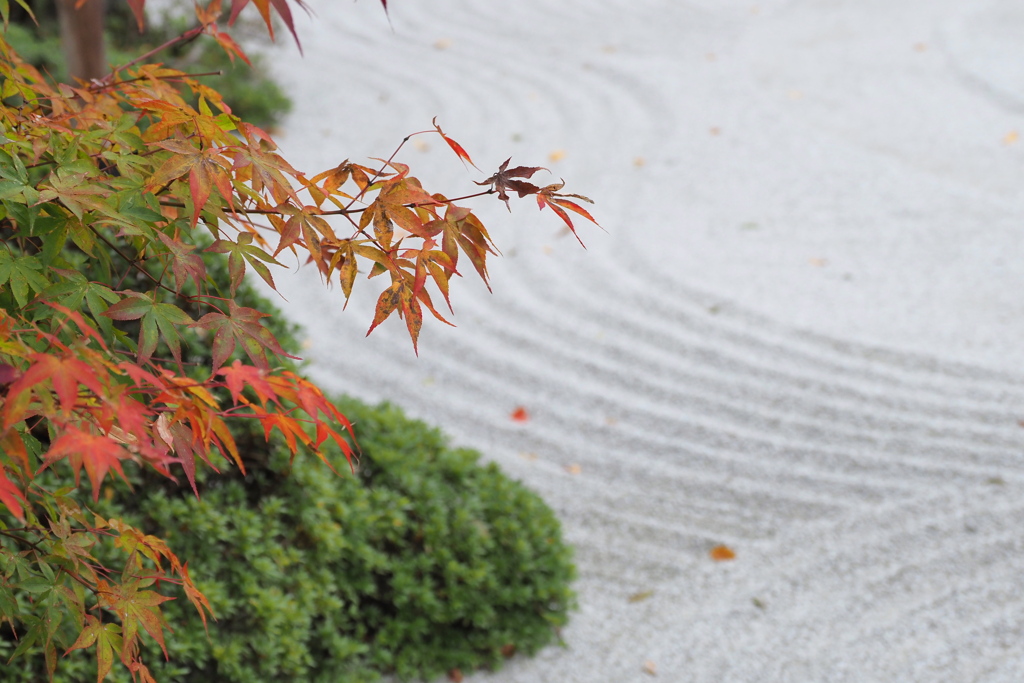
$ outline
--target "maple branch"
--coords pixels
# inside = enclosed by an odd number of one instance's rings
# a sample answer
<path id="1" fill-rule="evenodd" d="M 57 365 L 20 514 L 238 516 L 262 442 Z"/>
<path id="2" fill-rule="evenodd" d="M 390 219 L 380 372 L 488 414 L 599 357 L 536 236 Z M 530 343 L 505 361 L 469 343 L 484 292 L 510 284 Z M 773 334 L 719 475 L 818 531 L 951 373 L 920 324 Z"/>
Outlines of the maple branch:
<path id="1" fill-rule="evenodd" d="M 92 88 L 92 92 L 99 92 L 105 89 L 114 88 L 122 85 L 144 80 L 162 80 L 170 82 L 181 80 L 185 78 L 195 78 L 209 76 L 224 76 L 224 70 L 215 71 L 196 73 L 186 73 L 164 76 L 154 76 L 150 75 L 134 77 L 129 79 L 106 83 Z M 127 68 L 131 64 L 127 64 L 120 69 Z"/>
<path id="2" fill-rule="evenodd" d="M 173 359 L 161 358 L 153 356 L 148 360 L 168 364 L 173 362 L 177 364 L 177 361 Z M 182 361 L 181 365 L 192 367 L 209 367 L 209 363 L 194 363 Z M 113 349 L 112 352 L 128 356 L 134 356 L 134 353 L 126 349 Z M 140 387 L 135 390 L 145 393 L 153 393 L 158 390 L 145 389 Z"/>
<path id="3" fill-rule="evenodd" d="M 449 204 L 459 201 L 495 194 L 496 190 L 490 189 L 442 201 L 422 202 L 413 202 L 401 205 L 407 208 L 416 208 L 441 204 Z M 263 215 L 285 215 L 281 209 L 251 209 L 231 207 L 227 207 L 227 210 L 237 213 Z M 364 207 L 356 209 L 338 209 L 319 212 L 313 215 L 324 216 L 342 215 L 346 216 L 364 213 L 370 207 Z M 183 202 L 167 201 L 161 201 L 159 205 L 174 208 L 188 208 Z"/>
<path id="4" fill-rule="evenodd" d="M 112 84 L 112 79 L 121 71 L 147 60 L 154 55 L 178 44 L 185 44 L 195 39 L 203 33 L 204 27 L 200 26 L 189 30 L 184 33 L 145 53 L 119 67 L 114 68 L 111 72 L 105 79 L 106 83 L 102 83 L 97 89 L 108 87 Z M 91 91 L 94 86 L 90 86 Z"/>
<path id="5" fill-rule="evenodd" d="M 33 542 L 14 533 L 6 530 L 0 530 L 0 535 L 5 536 L 19 542 L 27 545 L 38 552 L 43 552 L 39 546 L 40 541 L 38 542 Z M 27 526 L 25 530 L 33 530 Z M 46 531 L 40 528 L 40 532 Z"/>
<path id="6" fill-rule="evenodd" d="M 103 241 L 109 247 L 126 261 L 128 262 L 129 266 L 134 268 L 143 274 L 159 287 L 179 297 L 179 293 L 165 285 L 142 267 L 139 263 L 137 259 L 131 259 L 115 245 L 99 232 L 95 226 L 91 225 L 89 227 L 93 233 Z"/>

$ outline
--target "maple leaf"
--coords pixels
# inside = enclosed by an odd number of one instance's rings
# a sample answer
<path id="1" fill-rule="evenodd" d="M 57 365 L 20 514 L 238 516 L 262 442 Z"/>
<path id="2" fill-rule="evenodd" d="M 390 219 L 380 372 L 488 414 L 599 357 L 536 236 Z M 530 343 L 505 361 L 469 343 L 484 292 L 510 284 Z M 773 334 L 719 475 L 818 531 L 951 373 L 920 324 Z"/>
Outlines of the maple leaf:
<path id="1" fill-rule="evenodd" d="M 170 251 L 171 257 L 171 266 L 175 281 L 175 287 L 180 291 L 186 280 L 191 279 L 195 284 L 197 291 L 201 291 L 201 284 L 206 276 L 205 263 L 199 255 L 192 253 L 197 247 L 190 245 L 161 233 L 157 233 L 158 237 Z"/>
<path id="2" fill-rule="evenodd" d="M 3 467 L 0 467 L 0 502 L 16 517 L 23 522 L 25 521 L 22 503 L 27 503 L 25 496 L 17 486 L 8 477 Z"/>
<path id="3" fill-rule="evenodd" d="M 449 296 L 449 280 L 452 275 L 458 275 L 452 260 L 444 251 L 436 250 L 433 240 L 425 240 L 422 250 L 409 250 L 416 258 L 414 289 L 417 293 L 423 288 L 428 273 L 444 297 L 449 311 L 453 311 Z M 440 316 L 431 308 L 432 313 L 439 319 L 446 323 L 451 324 Z"/>
<path id="4" fill-rule="evenodd" d="M 507 207 L 510 211 L 508 190 L 516 192 L 520 198 L 540 191 L 540 187 L 516 178 L 530 179 L 538 170 L 549 170 L 543 167 L 529 167 L 521 166 L 508 169 L 511 157 L 500 165 L 498 172 L 482 182 L 474 183 L 483 186 L 491 186 L 493 191 L 497 192 L 499 199 L 505 202 Z"/>
<path id="5" fill-rule="evenodd" d="M 237 179 L 249 179 L 253 192 L 260 193 L 267 189 L 278 203 L 283 203 L 289 199 L 298 203 L 298 196 L 284 174 L 288 172 L 293 178 L 301 175 L 279 155 L 273 152 L 277 148 L 268 134 L 251 124 L 243 124 L 238 128 L 246 138 L 247 144 L 245 148 L 236 148 L 234 155 L 233 169 Z"/>
<path id="6" fill-rule="evenodd" d="M 437 123 L 436 117 L 431 121 L 437 132 L 445 141 L 458 157 L 471 165 L 475 168 L 478 168 L 471 159 L 469 155 L 461 145 L 445 134 Z"/>
<path id="7" fill-rule="evenodd" d="M 427 237 L 423 222 L 411 206 L 427 206 L 440 204 L 435 198 L 424 190 L 417 179 L 406 177 L 402 173 L 385 182 L 377 197 L 363 213 L 359 226 L 363 230 L 372 222 L 376 239 L 385 250 L 390 248 L 393 236 L 392 222 L 407 232 L 420 237 Z"/>
<path id="8" fill-rule="evenodd" d="M 31 357 L 31 365 L 22 375 L 11 384 L 8 390 L 8 403 L 13 404 L 18 396 L 24 391 L 36 387 L 42 382 L 49 379 L 57 395 L 63 412 L 67 415 L 73 410 L 78 399 L 78 384 L 84 385 L 99 397 L 105 394 L 104 389 L 94 369 L 86 363 L 72 356 L 60 357 L 48 354 L 37 353 Z M 5 427 L 20 420 L 17 416 L 7 413 L 5 417 Z M 5 413 L 11 407 L 5 406 Z"/>
<path id="9" fill-rule="evenodd" d="M 215 374 L 234 351 L 237 343 L 241 343 L 243 349 L 252 362 L 264 370 L 270 369 L 266 353 L 268 349 L 278 355 L 299 360 L 283 350 L 271 332 L 258 321 L 269 315 L 255 309 L 239 306 L 229 299 L 228 304 L 228 316 L 218 312 L 209 312 L 191 326 L 212 332 L 214 336 L 212 347 L 213 361 L 213 370 Z"/>
<path id="10" fill-rule="evenodd" d="M 252 64 L 239 45 L 226 33 L 219 30 L 216 23 L 222 12 L 222 5 L 221 0 L 211 0 L 208 6 L 204 8 L 197 3 L 195 9 L 196 17 L 206 33 L 214 38 L 226 52 L 232 62 L 237 54 L 251 68 Z"/>
<path id="11" fill-rule="evenodd" d="M 92 485 L 94 501 L 98 501 L 101 483 L 111 468 L 127 483 L 120 461 L 129 457 L 127 451 L 113 439 L 83 431 L 73 426 L 67 426 L 64 432 L 52 444 L 44 457 L 44 464 L 41 470 L 66 457 L 73 468 L 77 487 L 83 464 Z"/>
<path id="12" fill-rule="evenodd" d="M 489 290 L 490 288 L 486 264 L 487 253 L 496 254 L 486 229 L 477 217 L 467 208 L 449 204 L 443 218 L 432 222 L 425 227 L 426 233 L 432 237 L 442 234 L 442 252 L 447 255 L 454 274 L 458 264 L 460 248 L 470 259 L 474 267 Z"/>
<path id="13" fill-rule="evenodd" d="M 367 167 L 351 163 L 346 160 L 334 168 L 316 175 L 309 180 L 311 184 L 323 183 L 322 187 L 323 193 L 329 196 L 337 193 L 339 188 L 351 179 L 362 192 L 370 185 L 370 178 L 375 175 L 375 171 Z M 349 195 L 341 193 L 345 197 L 351 199 Z M 340 209 L 345 207 L 339 205 Z"/>
<path id="14" fill-rule="evenodd" d="M 582 195 L 576 194 L 563 194 L 558 192 L 564 185 L 564 181 L 556 184 L 549 185 L 539 190 L 536 194 L 537 203 L 541 210 L 546 206 L 552 209 L 566 224 L 569 229 L 585 249 L 585 246 L 579 236 L 565 208 L 581 215 L 596 225 L 599 225 L 590 213 L 576 203 L 567 198 L 574 198 L 593 204 L 592 200 Z"/>
<path id="15" fill-rule="evenodd" d="M 401 293 L 403 286 L 401 280 L 396 280 L 384 291 L 379 295 L 375 310 L 374 318 L 369 329 L 366 334 L 367 336 L 399 307 L 402 297 Z"/>
<path id="16" fill-rule="evenodd" d="M 159 608 L 160 603 L 173 599 L 148 590 L 139 590 L 152 580 L 143 579 L 131 579 L 119 585 L 113 585 L 104 597 L 104 602 L 121 617 L 122 622 L 124 646 L 122 652 L 122 659 L 125 660 L 124 653 L 133 651 L 138 635 L 138 628 L 140 624 L 150 636 L 156 640 L 167 658 L 167 652 L 163 636 L 164 618 Z"/>
<path id="17" fill-rule="evenodd" d="M 39 272 L 44 268 L 36 257 L 28 255 L 13 257 L 7 249 L 0 251 L 0 285 L 8 283 L 19 307 L 24 308 L 28 302 L 28 292 L 30 288 L 36 292 L 41 292 L 50 284 L 49 280 Z"/>
<path id="18" fill-rule="evenodd" d="M 73 645 L 67 650 L 66 654 L 74 650 L 87 648 L 95 644 L 98 668 L 97 683 L 102 683 L 109 673 L 113 663 L 113 653 L 122 651 L 122 644 L 121 627 L 116 624 L 110 623 L 104 624 L 96 617 L 90 614 L 85 614 L 86 625 Z"/>
<path id="19" fill-rule="evenodd" d="M 209 602 L 205 595 L 196 588 L 189 575 L 188 570 L 188 563 L 184 562 L 178 571 L 187 597 L 197 609 L 204 625 L 204 630 L 208 631 L 206 618 L 207 612 L 213 618 L 213 612 Z"/>
<path id="20" fill-rule="evenodd" d="M 17 463 L 25 474 L 31 475 L 31 470 L 28 458 L 28 453 L 23 440 L 19 432 L 15 429 L 8 429 L 0 439 L 0 450 Z"/>
<path id="21" fill-rule="evenodd" d="M 262 249 L 257 246 L 252 245 L 253 234 L 248 232 L 240 232 L 237 237 L 237 241 L 218 239 L 206 250 L 218 253 L 228 253 L 228 267 L 231 284 L 231 294 L 234 295 L 244 276 L 246 261 L 270 287 L 276 290 L 272 275 L 263 262 L 278 265 L 282 265 Z"/>
<path id="22" fill-rule="evenodd" d="M 141 322 L 137 353 L 139 364 L 145 364 L 156 349 L 159 339 L 163 339 L 177 362 L 181 361 L 180 336 L 176 326 L 192 324 L 193 320 L 189 315 L 173 304 L 155 302 L 149 297 L 128 291 L 129 295 L 103 312 L 103 316 L 116 320 L 136 320 L 141 318 Z"/>
<path id="23" fill-rule="evenodd" d="M 736 556 L 735 552 L 727 546 L 723 545 L 717 545 L 710 550 L 709 554 L 712 560 L 719 562 L 733 560 Z"/>
<path id="24" fill-rule="evenodd" d="M 321 247 L 322 239 L 329 244 L 338 244 L 338 239 L 330 225 L 325 219 L 307 210 L 301 210 L 295 212 L 284 224 L 281 229 L 281 239 L 278 246 L 273 254 L 275 258 L 282 250 L 302 241 L 310 255 L 310 259 L 316 264 L 321 272 L 327 273 L 328 269 L 324 259 Z"/>
<path id="25" fill-rule="evenodd" d="M 286 0 L 253 0 L 261 15 L 266 25 L 271 38 L 274 38 L 273 24 L 270 12 L 270 4 L 274 7 L 295 39 L 301 53 L 302 49 L 294 25 L 294 21 Z M 241 11 L 251 0 L 232 0 L 231 12 L 229 20 L 229 25 L 233 24 Z M 295 0 L 296 4 L 308 12 L 308 9 L 302 0 Z"/>
<path id="26" fill-rule="evenodd" d="M 257 367 L 242 364 L 237 358 L 229 367 L 222 367 L 213 374 L 225 376 L 225 383 L 235 404 L 238 405 L 244 387 L 247 383 L 255 391 L 260 402 L 265 406 L 267 401 L 276 399 L 276 393 L 265 377 L 265 370 Z"/>
<path id="27" fill-rule="evenodd" d="M 193 203 L 192 226 L 196 225 L 200 213 L 206 204 L 214 186 L 229 205 L 233 195 L 230 178 L 227 173 L 227 165 L 216 148 L 208 147 L 204 149 L 198 148 L 186 140 L 172 139 L 151 143 L 172 153 L 150 178 L 144 191 L 151 192 L 186 174 L 189 178 L 190 197 Z"/>

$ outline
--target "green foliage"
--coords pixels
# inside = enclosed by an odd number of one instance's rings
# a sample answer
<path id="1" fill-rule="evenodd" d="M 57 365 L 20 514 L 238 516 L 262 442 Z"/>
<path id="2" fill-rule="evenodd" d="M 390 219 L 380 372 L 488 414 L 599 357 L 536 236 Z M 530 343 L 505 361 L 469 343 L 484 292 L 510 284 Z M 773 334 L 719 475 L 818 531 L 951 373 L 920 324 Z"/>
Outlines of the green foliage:
<path id="1" fill-rule="evenodd" d="M 209 641 L 195 609 L 184 598 L 163 604 L 163 612 L 178 632 L 168 640 L 169 664 L 150 642 L 149 666 L 159 681 L 204 682 L 299 681 L 343 683 L 374 680 L 381 671 L 428 679 L 448 670 L 498 666 L 510 652 L 532 653 L 555 637 L 573 603 L 571 552 L 562 542 L 558 521 L 539 497 L 502 474 L 494 464 L 480 466 L 477 452 L 450 448 L 441 434 L 388 405 L 372 407 L 344 398 L 338 407 L 353 420 L 363 457 L 355 475 L 350 474 L 340 453 L 330 455 L 341 476 L 309 458 L 297 458 L 290 467 L 288 449 L 277 447 L 268 467 L 254 469 L 247 477 L 200 475 L 201 498 L 197 500 L 188 488 L 139 487 L 137 496 L 116 496 L 102 511 L 164 538 L 188 562 L 218 621 L 210 623 Z M 96 668 L 84 653 L 75 652 L 58 668 L 56 681 L 87 681 Z M 0 669 L 3 681 L 30 681 L 44 670 L 37 654 Z M 0 658 L 9 657 L 13 642 L 0 647 Z M 115 668 L 115 680 L 128 680 L 127 672 Z"/>

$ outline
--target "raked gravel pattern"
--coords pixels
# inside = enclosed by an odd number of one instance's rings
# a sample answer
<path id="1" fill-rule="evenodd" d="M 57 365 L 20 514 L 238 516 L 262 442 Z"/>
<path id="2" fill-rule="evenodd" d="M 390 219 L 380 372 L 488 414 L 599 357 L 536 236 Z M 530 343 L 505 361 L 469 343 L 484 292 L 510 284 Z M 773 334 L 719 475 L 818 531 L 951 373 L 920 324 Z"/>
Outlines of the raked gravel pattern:
<path id="1" fill-rule="evenodd" d="M 349 308 L 311 272 L 277 276 L 288 315 L 307 328 L 312 375 L 327 387 L 372 400 L 390 399 L 476 449 L 539 492 L 556 509 L 577 552 L 580 608 L 563 634 L 566 645 L 467 679 L 495 683 L 677 681 L 1020 681 L 1024 667 L 1024 331 L 1024 42 L 1024 4 L 930 0 L 519 0 L 515 3 L 393 0 L 390 27 L 377 2 L 309 1 L 317 19 L 298 21 L 306 57 L 289 44 L 271 52 L 272 65 L 298 105 L 277 137 L 290 161 L 311 173 L 367 156 L 387 156 L 405 134 L 427 128 L 434 115 L 486 171 L 512 155 L 514 164 L 542 165 L 596 201 L 595 214 L 608 232 L 580 224 L 587 251 L 528 201 L 479 208 L 504 255 L 492 264 L 493 295 L 471 277 L 453 285 L 456 330 L 427 322 L 416 359 L 397 319 L 365 338 L 377 284 L 360 280 Z M 438 138 L 423 136 L 401 153 L 430 189 L 459 193 L 484 176 L 462 166 Z M 720 543 L 736 550 L 735 561 L 713 562 L 708 551 Z M 531 413 L 525 424 L 509 419 L 517 405 Z"/>

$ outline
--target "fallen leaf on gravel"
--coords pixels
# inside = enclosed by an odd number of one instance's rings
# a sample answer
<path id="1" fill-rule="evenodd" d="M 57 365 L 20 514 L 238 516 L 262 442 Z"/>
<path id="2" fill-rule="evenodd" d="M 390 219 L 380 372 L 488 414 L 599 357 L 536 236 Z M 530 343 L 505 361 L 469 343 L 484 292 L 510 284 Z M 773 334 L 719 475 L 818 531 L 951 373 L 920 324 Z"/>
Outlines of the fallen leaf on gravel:
<path id="1" fill-rule="evenodd" d="M 581 466 L 578 464 L 572 464 L 565 467 L 567 472 L 572 475 L 579 475 L 582 470 Z"/>
<path id="2" fill-rule="evenodd" d="M 560 161 L 565 158 L 566 152 L 562 149 L 556 149 L 549 154 L 549 161 L 554 162 Z"/>
<path id="3" fill-rule="evenodd" d="M 709 128 L 709 134 L 713 136 L 717 136 L 721 134 L 721 129 L 718 127 L 713 127 Z"/>
<path id="4" fill-rule="evenodd" d="M 646 160 L 642 157 L 636 157 L 633 162 L 633 165 L 638 168 L 642 167 L 646 164 Z"/>
<path id="5" fill-rule="evenodd" d="M 709 554 L 712 560 L 719 562 L 724 561 L 729 561 L 735 559 L 736 556 L 734 551 L 725 545 L 718 545 L 711 549 Z"/>
<path id="6" fill-rule="evenodd" d="M 501 655 L 506 658 L 510 658 L 515 654 L 517 645 L 510 643 L 503 646 L 500 650 Z"/>
<path id="7" fill-rule="evenodd" d="M 654 592 L 653 590 L 648 590 L 633 594 L 628 597 L 628 602 L 633 603 L 641 602 L 653 596 Z"/>
<path id="8" fill-rule="evenodd" d="M 461 683 L 464 677 L 460 669 L 454 668 L 456 669 L 451 669 L 448 673 L 448 678 L 455 683 Z"/>
<path id="9" fill-rule="evenodd" d="M 452 46 L 452 40 L 447 38 L 437 40 L 434 44 L 434 48 L 438 50 L 446 50 Z"/>
<path id="10" fill-rule="evenodd" d="M 828 263 L 827 259 L 821 258 L 810 258 L 809 261 L 810 265 L 817 267 L 824 267 Z"/>
<path id="11" fill-rule="evenodd" d="M 643 665 L 642 670 L 645 673 L 652 676 L 657 676 L 657 668 L 655 663 L 651 660 L 647 660 Z"/>
<path id="12" fill-rule="evenodd" d="M 512 412 L 510 417 L 513 421 L 520 422 L 527 422 L 530 418 L 528 413 L 524 407 L 519 406 Z"/>
<path id="13" fill-rule="evenodd" d="M 1006 145 L 1012 145 L 1018 142 L 1020 136 L 1018 132 L 1014 130 L 1010 130 L 1004 137 L 1002 142 Z"/>

